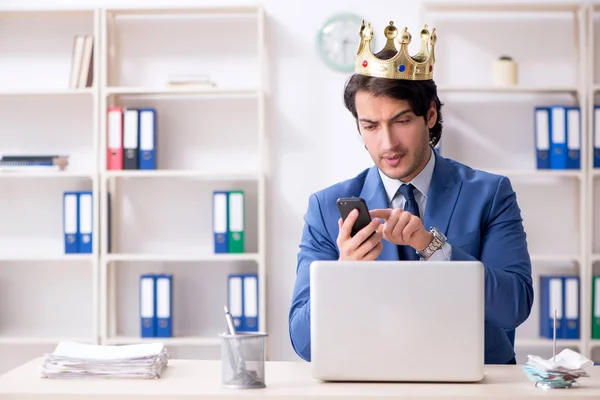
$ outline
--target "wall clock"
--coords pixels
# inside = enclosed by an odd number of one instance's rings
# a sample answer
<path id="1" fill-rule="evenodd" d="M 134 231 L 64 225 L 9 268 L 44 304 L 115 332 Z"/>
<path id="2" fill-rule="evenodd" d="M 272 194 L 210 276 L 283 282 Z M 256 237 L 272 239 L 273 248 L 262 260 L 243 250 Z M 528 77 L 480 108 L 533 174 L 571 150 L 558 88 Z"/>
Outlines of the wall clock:
<path id="1" fill-rule="evenodd" d="M 348 13 L 340 13 L 332 16 L 326 21 L 318 31 L 317 40 L 317 47 L 320 57 L 326 65 L 334 70 L 342 72 L 349 72 L 353 71 L 356 51 L 357 51 L 360 39 L 359 33 L 362 22 L 362 18 L 354 14 Z"/>

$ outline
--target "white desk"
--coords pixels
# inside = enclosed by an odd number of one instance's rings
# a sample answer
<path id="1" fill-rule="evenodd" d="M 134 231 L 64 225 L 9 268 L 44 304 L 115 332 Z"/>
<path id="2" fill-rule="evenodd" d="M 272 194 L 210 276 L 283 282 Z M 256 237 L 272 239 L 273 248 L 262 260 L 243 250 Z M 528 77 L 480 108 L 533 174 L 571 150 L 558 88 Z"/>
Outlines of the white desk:
<path id="1" fill-rule="evenodd" d="M 80 379 L 60 380 L 40 378 L 38 370 L 41 359 L 36 359 L 11 371 L 0 377 L 0 399 L 74 400 L 79 399 L 92 400 L 173 399 L 294 399 L 371 399 L 379 397 L 389 399 L 450 399 L 463 398 L 471 400 L 480 399 L 505 399 L 516 400 L 533 398 L 570 398 L 600 399 L 600 367 L 594 367 L 589 378 L 582 379 L 579 388 L 543 390 L 536 387 L 527 380 L 520 366 L 487 366 L 485 379 L 480 383 L 457 384 L 395 383 L 324 383 L 311 378 L 309 364 L 302 362 L 267 362 L 265 375 L 267 388 L 243 390 L 221 389 L 220 384 L 220 362 L 214 361 L 170 360 L 163 378 L 155 380 Z"/>

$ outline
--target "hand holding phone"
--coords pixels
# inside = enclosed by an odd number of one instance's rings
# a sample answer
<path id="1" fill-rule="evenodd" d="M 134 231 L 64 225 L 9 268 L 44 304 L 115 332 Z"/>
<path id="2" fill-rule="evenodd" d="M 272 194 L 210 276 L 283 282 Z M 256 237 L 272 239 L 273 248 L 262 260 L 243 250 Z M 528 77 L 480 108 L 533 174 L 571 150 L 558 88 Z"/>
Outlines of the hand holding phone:
<path id="1" fill-rule="evenodd" d="M 381 252 L 383 232 L 380 228 L 381 222 L 379 218 L 372 219 L 365 201 L 361 198 L 352 197 L 348 198 L 341 198 L 337 200 L 337 206 L 341 217 L 338 222 L 339 228 L 337 243 L 340 253 L 339 260 L 373 260 L 377 258 Z"/>

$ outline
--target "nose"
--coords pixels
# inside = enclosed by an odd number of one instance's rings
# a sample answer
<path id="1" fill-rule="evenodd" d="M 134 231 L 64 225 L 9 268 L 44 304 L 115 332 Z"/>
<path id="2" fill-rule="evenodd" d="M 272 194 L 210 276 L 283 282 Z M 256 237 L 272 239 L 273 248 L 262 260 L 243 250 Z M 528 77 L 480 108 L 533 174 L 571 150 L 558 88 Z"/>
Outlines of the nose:
<path id="1" fill-rule="evenodd" d="M 393 125 L 387 124 L 383 124 L 382 127 L 382 137 L 381 142 L 382 148 L 386 150 L 386 151 L 392 149 L 396 147 L 398 143 L 393 133 L 392 126 Z"/>

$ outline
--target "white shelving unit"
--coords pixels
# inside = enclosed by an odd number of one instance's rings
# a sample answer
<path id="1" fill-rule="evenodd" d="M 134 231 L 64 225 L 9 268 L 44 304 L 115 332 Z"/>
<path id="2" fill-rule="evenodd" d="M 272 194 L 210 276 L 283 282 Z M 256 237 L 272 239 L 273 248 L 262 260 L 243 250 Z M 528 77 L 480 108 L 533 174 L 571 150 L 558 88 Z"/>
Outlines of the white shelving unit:
<path id="1" fill-rule="evenodd" d="M 61 338 L 91 343 L 126 344 L 158 340 L 139 336 L 139 274 L 150 272 L 173 273 L 173 338 L 161 338 L 175 357 L 219 357 L 219 334 L 225 330 L 226 278 L 229 273 L 256 272 L 259 278 L 259 330 L 267 331 L 266 294 L 266 217 L 267 143 L 265 132 L 266 56 L 263 9 L 259 6 L 177 8 L 121 8 L 78 10 L 0 10 L 0 130 L 20 133 L 0 136 L 2 152 L 44 152 L 70 155 L 70 167 L 63 172 L 0 173 L 0 216 L 6 228 L 0 236 L 0 348 L 3 354 L 0 373 L 54 348 Z M 111 105 L 155 107 L 157 114 L 157 170 L 108 171 L 106 165 L 106 109 Z M 245 192 L 245 254 L 213 254 L 212 191 L 242 188 Z M 63 254 L 62 192 L 77 189 L 93 191 L 94 241 L 93 254 Z M 83 33 L 94 34 L 94 84 L 90 88 L 71 90 L 68 86 L 74 35 Z M 209 74 L 216 87 L 168 86 L 168 75 Z M 108 248 L 108 192 L 111 196 L 110 223 L 111 252 Z"/>
<path id="2" fill-rule="evenodd" d="M 173 338 L 162 339 L 179 358 L 197 357 L 199 352 L 204 357 L 219 350 L 219 334 L 225 330 L 223 307 L 226 302 L 226 277 L 228 273 L 257 272 L 259 277 L 259 329 L 266 331 L 265 196 L 266 175 L 265 96 L 265 62 L 264 17 L 261 7 L 219 8 L 102 9 L 100 110 L 101 132 L 106 132 L 106 109 L 112 106 L 135 107 L 155 107 L 157 115 L 157 170 L 107 170 L 105 159 L 101 157 L 101 199 L 111 195 L 110 218 L 107 207 L 101 207 L 101 231 L 106 233 L 110 222 L 111 250 L 102 239 L 100 259 L 100 342 L 108 344 L 141 343 L 157 339 L 141 338 L 139 332 L 138 275 L 148 272 L 173 273 Z M 246 252 L 242 254 L 214 254 L 212 230 L 212 191 L 242 188 L 245 193 Z M 172 86 L 167 84 L 168 74 L 209 74 L 216 87 Z M 106 150 L 106 138 L 103 134 L 100 141 L 101 155 Z"/>
<path id="3" fill-rule="evenodd" d="M 99 139 L 98 109 L 99 103 L 97 74 L 91 88 L 69 90 L 73 42 L 76 34 L 89 34 L 98 37 L 100 30 L 99 10 L 0 10 L 0 132 L 0 148 L 3 154 L 63 154 L 69 156 L 69 168 L 63 172 L 40 171 L 32 172 L 0 172 L 0 218 L 5 228 L 0 236 L 0 348 L 3 356 L 0 362 L 0 373 L 46 351 L 51 351 L 61 338 L 71 338 L 84 342 L 97 343 L 99 310 L 98 275 L 99 237 L 93 236 L 93 254 L 65 254 L 63 232 L 63 192 L 73 190 L 91 190 L 96 200 L 99 193 L 98 147 Z M 93 201 L 94 226 L 99 224 L 98 203 Z M 98 70 L 99 51 L 95 45 L 93 69 Z"/>
<path id="4" fill-rule="evenodd" d="M 588 31 L 588 6 L 583 2 L 475 1 L 439 2 L 426 0 L 422 3 L 420 27 L 425 24 L 438 31 L 438 42 L 436 46 L 436 73 L 445 125 L 442 140 L 442 154 L 477 168 L 509 177 L 516 192 L 524 221 L 532 261 L 535 296 L 535 302 L 529 319 L 517 329 L 515 345 L 518 363 L 526 362 L 528 354 L 552 355 L 552 340 L 539 337 L 539 276 L 545 274 L 576 274 L 581 278 L 580 303 L 580 340 L 557 340 L 558 350 L 565 347 L 574 348 L 587 356 L 592 356 L 592 349 L 599 344 L 591 339 L 591 311 L 590 262 L 592 241 L 590 188 L 595 174 L 590 167 L 590 90 L 593 86 L 589 76 L 588 49 L 591 37 Z M 578 170 L 536 170 L 533 129 L 533 106 L 553 104 L 580 105 L 582 114 L 582 168 Z M 517 86 L 501 87 L 492 85 L 492 64 L 495 58 L 504 55 L 512 56 L 519 66 L 519 82 Z"/>
<path id="5" fill-rule="evenodd" d="M 588 110 L 587 127 L 589 134 L 586 139 L 586 145 L 590 150 L 586 165 L 589 173 L 587 177 L 588 193 L 588 199 L 585 212 L 589 215 L 586 234 L 590 238 L 587 248 L 589 255 L 588 263 L 589 267 L 587 274 L 590 279 L 590 296 L 587 300 L 587 306 L 590 311 L 590 321 L 592 317 L 592 292 L 591 281 L 594 275 L 600 274 L 600 229 L 600 208 L 599 204 L 600 194 L 600 169 L 594 169 L 594 160 L 591 156 L 594 146 L 595 124 L 599 123 L 594 121 L 594 106 L 600 103 L 600 75 L 597 70 L 600 63 L 600 3 L 596 1 L 587 5 L 587 30 L 588 38 L 587 79 L 590 89 L 588 93 Z M 600 360 L 600 339 L 592 339 L 589 344 L 591 354 L 596 360 Z"/>

